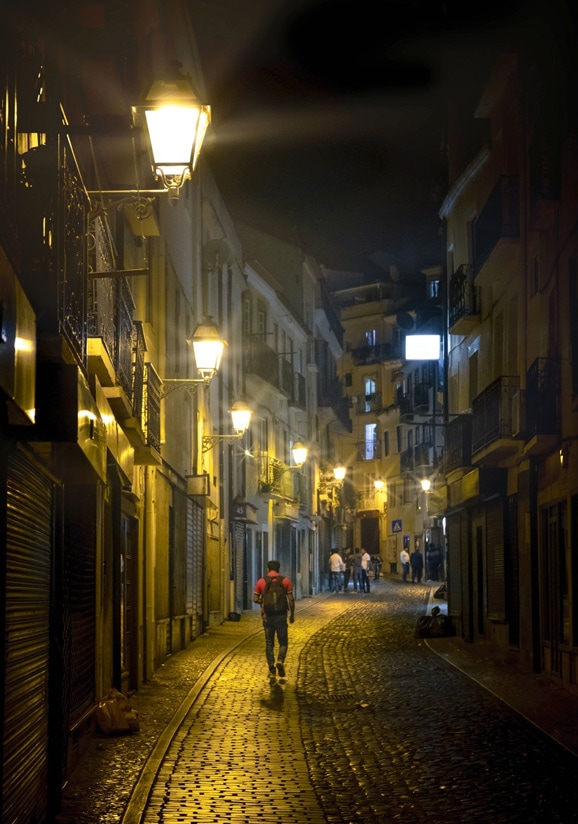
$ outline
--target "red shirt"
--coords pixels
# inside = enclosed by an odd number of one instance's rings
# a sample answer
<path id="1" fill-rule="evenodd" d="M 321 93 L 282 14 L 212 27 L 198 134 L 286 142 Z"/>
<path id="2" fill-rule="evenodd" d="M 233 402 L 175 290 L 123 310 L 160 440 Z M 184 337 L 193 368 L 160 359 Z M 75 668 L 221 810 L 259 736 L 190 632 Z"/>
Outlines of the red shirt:
<path id="1" fill-rule="evenodd" d="M 255 585 L 254 594 L 262 597 L 264 594 L 266 583 L 266 579 L 262 576 Z M 292 594 L 292 584 L 289 578 L 283 576 L 282 585 L 285 587 L 287 594 Z M 267 577 L 276 577 L 281 574 L 272 570 L 267 573 Z M 263 607 L 261 604 L 261 612 L 263 612 Z"/>

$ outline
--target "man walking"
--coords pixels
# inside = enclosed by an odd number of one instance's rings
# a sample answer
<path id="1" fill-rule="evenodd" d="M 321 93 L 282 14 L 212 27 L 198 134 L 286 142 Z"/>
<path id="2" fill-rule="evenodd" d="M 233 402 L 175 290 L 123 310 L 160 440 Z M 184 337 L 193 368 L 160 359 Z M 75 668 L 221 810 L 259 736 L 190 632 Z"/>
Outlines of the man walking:
<path id="1" fill-rule="evenodd" d="M 272 677 L 278 674 L 281 679 L 285 677 L 285 662 L 288 646 L 288 631 L 287 616 L 289 612 L 289 622 L 294 623 L 295 604 L 291 581 L 280 574 L 280 561 L 272 560 L 267 563 L 267 575 L 256 582 L 253 597 L 254 602 L 260 604 L 266 643 L 265 648 L 269 672 Z M 275 636 L 278 642 L 277 663 L 275 666 Z"/>

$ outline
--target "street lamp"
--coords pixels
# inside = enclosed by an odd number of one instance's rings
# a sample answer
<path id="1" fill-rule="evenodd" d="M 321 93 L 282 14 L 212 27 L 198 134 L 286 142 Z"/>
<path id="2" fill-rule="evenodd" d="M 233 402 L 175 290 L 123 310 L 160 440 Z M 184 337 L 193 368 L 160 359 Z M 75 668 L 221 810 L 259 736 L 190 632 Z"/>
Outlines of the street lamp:
<path id="1" fill-rule="evenodd" d="M 196 328 L 192 336 L 187 340 L 193 347 L 197 369 L 201 375 L 201 378 L 193 379 L 184 379 L 176 378 L 163 380 L 163 385 L 172 385 L 169 389 L 164 392 L 164 396 L 173 389 L 182 387 L 191 389 L 195 391 L 198 384 L 202 384 L 206 389 L 219 368 L 224 348 L 227 344 L 221 337 L 218 329 L 210 315 L 206 315 Z"/>
<path id="2" fill-rule="evenodd" d="M 375 479 L 374 482 L 374 488 L 378 491 L 383 489 L 385 485 L 385 481 L 381 479 Z"/>
<path id="3" fill-rule="evenodd" d="M 132 107 L 133 116 L 136 122 L 144 115 L 148 133 L 152 155 L 152 169 L 155 177 L 160 179 L 168 194 L 169 200 L 174 203 L 179 199 L 179 191 L 185 181 L 189 179 L 196 166 L 201 148 L 210 120 L 210 107 L 199 102 L 186 79 L 175 70 L 169 77 L 154 81 L 145 97 L 144 105 Z"/>
<path id="4" fill-rule="evenodd" d="M 333 473 L 335 480 L 340 481 L 340 482 L 344 480 L 346 475 L 346 466 L 339 465 L 333 468 Z"/>
<path id="5" fill-rule="evenodd" d="M 308 449 L 306 445 L 299 441 L 296 441 L 293 446 L 292 451 L 292 456 L 296 466 L 290 466 L 286 467 L 287 469 L 300 468 L 306 460 L 308 453 Z"/>
<path id="6" fill-rule="evenodd" d="M 235 434 L 229 435 L 204 435 L 202 441 L 202 451 L 206 452 L 213 448 L 217 442 L 222 441 L 231 443 L 238 439 L 242 438 L 249 426 L 252 415 L 252 411 L 244 401 L 238 400 L 233 405 L 230 411 L 233 427 Z"/>

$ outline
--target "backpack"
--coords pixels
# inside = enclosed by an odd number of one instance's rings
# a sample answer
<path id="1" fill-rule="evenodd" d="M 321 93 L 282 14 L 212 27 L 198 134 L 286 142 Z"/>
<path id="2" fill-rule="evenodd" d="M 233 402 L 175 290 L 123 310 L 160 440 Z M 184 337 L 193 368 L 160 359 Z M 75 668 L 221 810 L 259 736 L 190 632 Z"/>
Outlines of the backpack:
<path id="1" fill-rule="evenodd" d="M 283 576 L 279 575 L 267 576 L 266 581 L 263 598 L 263 608 L 265 613 L 269 615 L 278 615 L 286 613 L 288 609 L 287 591 L 283 583 Z"/>

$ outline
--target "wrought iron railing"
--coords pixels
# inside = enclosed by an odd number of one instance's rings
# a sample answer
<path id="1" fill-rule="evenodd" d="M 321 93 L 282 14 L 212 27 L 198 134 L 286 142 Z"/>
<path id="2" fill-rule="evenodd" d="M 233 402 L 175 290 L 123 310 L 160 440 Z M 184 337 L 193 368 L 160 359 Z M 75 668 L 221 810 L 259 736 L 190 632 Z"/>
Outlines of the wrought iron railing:
<path id="1" fill-rule="evenodd" d="M 480 310 L 479 305 L 479 288 L 474 285 L 474 272 L 471 264 L 462 264 L 456 270 L 450 278 L 449 287 L 449 322 L 450 328 L 458 322 L 462 317 L 467 316 L 474 317 L 478 315 Z"/>
<path id="2" fill-rule="evenodd" d="M 537 358 L 529 368 L 526 377 L 525 416 L 525 432 L 527 438 L 542 434 L 556 434 L 560 432 L 561 422 L 560 396 L 561 392 L 561 364 L 559 358 Z"/>
<path id="3" fill-rule="evenodd" d="M 519 376 L 502 376 L 489 385 L 485 390 L 472 401 L 472 450 L 474 454 L 499 439 L 508 438 L 513 438 L 517 433 L 514 426 L 514 397 L 519 390 L 520 381 Z"/>
<path id="4" fill-rule="evenodd" d="M 444 451 L 444 470 L 447 472 L 463 467 L 467 467 L 471 466 L 472 443 L 472 414 L 462 414 L 449 421 L 445 428 Z"/>

